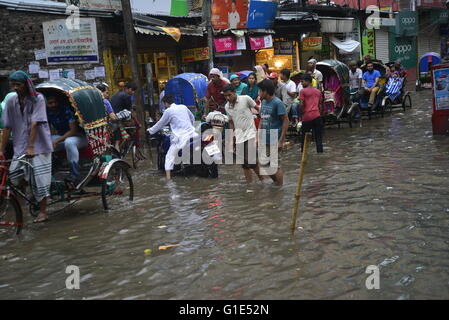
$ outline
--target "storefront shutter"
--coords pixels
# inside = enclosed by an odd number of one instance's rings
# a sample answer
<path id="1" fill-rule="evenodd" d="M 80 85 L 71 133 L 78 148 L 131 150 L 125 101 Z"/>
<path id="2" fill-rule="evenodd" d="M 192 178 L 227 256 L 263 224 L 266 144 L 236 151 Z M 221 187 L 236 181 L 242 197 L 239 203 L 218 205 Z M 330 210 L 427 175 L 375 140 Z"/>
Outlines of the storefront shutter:
<path id="1" fill-rule="evenodd" d="M 380 60 L 384 63 L 390 62 L 389 61 L 389 34 L 387 30 L 382 28 L 380 29 L 376 29 L 375 34 L 376 55 L 376 59 Z"/>
<path id="2" fill-rule="evenodd" d="M 420 34 L 418 38 L 418 59 L 423 55 L 426 53 L 430 52 L 434 52 L 440 54 L 441 54 L 441 37 L 437 31 L 436 33 L 423 35 Z"/>

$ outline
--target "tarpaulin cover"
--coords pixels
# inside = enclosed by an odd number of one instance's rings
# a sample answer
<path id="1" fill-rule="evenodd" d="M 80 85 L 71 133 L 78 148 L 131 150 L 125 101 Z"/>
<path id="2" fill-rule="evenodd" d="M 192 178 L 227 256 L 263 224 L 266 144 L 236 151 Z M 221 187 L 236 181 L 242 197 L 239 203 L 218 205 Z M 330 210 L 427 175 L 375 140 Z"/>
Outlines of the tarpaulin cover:
<path id="1" fill-rule="evenodd" d="M 361 44 L 357 41 L 351 39 L 347 39 L 342 41 L 334 37 L 331 37 L 330 41 L 337 47 L 341 50 L 345 52 L 352 52 L 356 50 L 360 45 Z"/>
<path id="2" fill-rule="evenodd" d="M 201 99 L 205 97 L 207 89 L 208 83 L 208 79 L 205 75 L 201 74 L 193 73 L 184 73 L 176 76 L 167 82 L 165 89 L 165 94 L 173 94 L 176 104 L 183 104 L 187 106 L 196 106 L 196 98 Z"/>
<path id="3" fill-rule="evenodd" d="M 440 55 L 434 52 L 428 52 L 430 53 L 425 53 L 420 59 L 420 72 L 428 72 L 428 65 L 430 59 L 430 61 L 432 66 L 437 64 L 441 63 L 441 59 Z"/>
<path id="4" fill-rule="evenodd" d="M 66 97 L 75 111 L 80 121 L 80 125 L 88 129 L 106 125 L 106 114 L 102 94 L 98 89 L 85 82 L 79 80 L 62 78 L 46 82 L 45 82 L 36 86 L 36 90 L 47 96 L 50 94 L 55 93 Z"/>

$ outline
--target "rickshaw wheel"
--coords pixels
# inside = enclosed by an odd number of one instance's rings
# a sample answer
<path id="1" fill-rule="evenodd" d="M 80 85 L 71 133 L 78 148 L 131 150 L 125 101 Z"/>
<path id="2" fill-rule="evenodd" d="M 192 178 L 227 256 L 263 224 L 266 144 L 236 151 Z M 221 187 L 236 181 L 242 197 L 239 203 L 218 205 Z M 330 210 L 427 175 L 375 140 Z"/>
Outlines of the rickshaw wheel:
<path id="1" fill-rule="evenodd" d="M 406 108 L 410 108 L 410 109 L 412 108 L 412 104 L 410 95 L 408 94 L 406 94 L 403 99 L 403 104 L 402 102 L 403 109 L 405 112 Z"/>
<path id="2" fill-rule="evenodd" d="M 139 168 L 138 167 L 138 163 L 141 161 L 145 160 L 146 158 L 143 153 L 142 150 L 142 148 L 138 147 L 135 145 L 134 144 L 131 151 L 133 167 L 135 169 Z"/>
<path id="3" fill-rule="evenodd" d="M 393 104 L 391 100 L 392 99 L 386 99 L 385 104 L 385 111 L 389 112 L 391 116 L 393 113 Z"/>
<path id="4" fill-rule="evenodd" d="M 126 201 L 132 201 L 134 196 L 134 190 L 132 178 L 128 168 L 122 163 L 118 162 L 113 165 L 107 175 L 102 184 L 102 191 L 101 193 L 104 210 L 112 210 L 120 208 L 124 205 Z"/>
<path id="5" fill-rule="evenodd" d="M 12 196 L 8 199 L 3 196 L 0 199 L 0 226 L 10 229 L 6 233 L 13 233 L 17 235 L 19 234 L 22 228 L 23 224 L 23 214 L 20 205 L 17 200 L 17 199 Z"/>

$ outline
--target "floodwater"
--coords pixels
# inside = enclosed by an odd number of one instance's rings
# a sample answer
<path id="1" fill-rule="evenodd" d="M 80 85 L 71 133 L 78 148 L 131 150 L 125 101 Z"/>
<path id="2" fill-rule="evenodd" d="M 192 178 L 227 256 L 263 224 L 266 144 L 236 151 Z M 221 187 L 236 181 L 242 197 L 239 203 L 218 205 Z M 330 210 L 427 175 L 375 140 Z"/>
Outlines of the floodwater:
<path id="1" fill-rule="evenodd" d="M 134 173 L 136 199 L 133 204 L 114 212 L 103 213 L 100 201 L 85 201 L 56 216 L 44 225 L 27 224 L 19 238 L 6 238 L 0 231 L 0 298 L 5 299 L 428 299 L 449 299 L 449 293 L 449 178 L 449 137 L 432 137 L 430 92 L 413 95 L 414 108 L 405 112 L 396 109 L 392 116 L 363 122 L 362 127 L 326 129 L 325 138 L 325 154 L 317 155 L 312 145 L 305 176 L 297 230 L 293 236 L 289 229 L 300 154 L 297 145 L 292 146 L 284 153 L 285 185 L 279 189 L 267 181 L 247 187 L 239 166 L 220 167 L 219 180 L 177 178 L 168 185 L 154 169 L 140 170 Z M 81 282 L 79 290 L 66 290 L 66 268 L 69 264 L 80 267 Z M 380 271 L 380 290 L 368 290 L 365 285 L 368 275 L 365 271 L 369 265 L 378 266 Z M 159 246 L 180 245 L 162 251 Z"/>

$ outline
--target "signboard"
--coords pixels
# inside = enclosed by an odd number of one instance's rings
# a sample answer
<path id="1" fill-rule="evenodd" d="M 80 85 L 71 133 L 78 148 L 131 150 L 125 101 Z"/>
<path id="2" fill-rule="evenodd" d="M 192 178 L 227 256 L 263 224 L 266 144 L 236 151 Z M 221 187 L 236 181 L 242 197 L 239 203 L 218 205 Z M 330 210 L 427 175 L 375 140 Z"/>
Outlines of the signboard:
<path id="1" fill-rule="evenodd" d="M 449 67 L 433 70 L 433 86 L 435 105 L 435 110 L 449 110 Z"/>
<path id="2" fill-rule="evenodd" d="M 183 50 L 181 52 L 181 58 L 183 63 L 185 63 L 197 61 L 208 60 L 209 58 L 209 48 L 207 47 L 201 47 L 203 48 L 198 48 Z"/>
<path id="3" fill-rule="evenodd" d="M 233 37 L 223 37 L 219 38 L 214 38 L 214 43 L 216 52 L 228 51 L 231 50 L 237 50 L 237 46 L 236 39 Z"/>
<path id="4" fill-rule="evenodd" d="M 375 41 L 374 39 L 375 33 L 374 29 L 365 29 L 362 34 L 362 52 L 363 56 L 369 56 L 373 58 L 375 58 Z"/>
<path id="5" fill-rule="evenodd" d="M 270 35 L 266 36 L 260 37 L 249 37 L 250 42 L 251 50 L 255 50 L 267 48 L 273 46 L 272 36 Z"/>
<path id="6" fill-rule="evenodd" d="M 188 5 L 187 0 L 131 0 L 132 11 L 137 13 L 144 14 L 150 14 L 172 16 L 188 16 Z"/>
<path id="7" fill-rule="evenodd" d="M 262 29 L 273 28 L 274 20 L 276 16 L 278 3 L 269 1 L 261 1 L 251 0 L 248 13 L 247 26 L 248 29 L 258 29 L 256 28 Z"/>
<path id="8" fill-rule="evenodd" d="M 116 10 L 122 10 L 121 1 L 122 0 L 66 0 L 67 5 L 74 5 L 82 9 L 90 9 L 105 10 L 109 10 L 113 11 Z"/>
<path id="9" fill-rule="evenodd" d="M 430 13 L 430 20 L 429 22 L 433 24 L 444 24 L 448 23 L 448 10 L 444 10 L 432 9 Z"/>
<path id="10" fill-rule="evenodd" d="M 305 51 L 318 51 L 322 49 L 322 37 L 307 37 L 303 39 L 302 44 L 302 49 Z"/>
<path id="11" fill-rule="evenodd" d="M 249 5 L 248 0 L 213 0 L 211 6 L 211 21 L 213 28 L 217 30 L 232 29 L 243 29 L 247 28 L 248 6 Z"/>
<path id="12" fill-rule="evenodd" d="M 393 61 L 400 60 L 403 68 L 408 69 L 415 68 L 417 61 L 417 50 L 416 37 L 397 37 L 392 33 L 390 33 L 390 60 Z"/>
<path id="13" fill-rule="evenodd" d="M 291 41 L 275 41 L 274 44 L 274 54 L 277 55 L 291 55 L 294 53 L 293 50 L 293 42 Z"/>
<path id="14" fill-rule="evenodd" d="M 231 50 L 229 51 L 217 52 L 215 55 L 216 58 L 222 58 L 231 57 L 240 56 L 242 55 L 242 51 L 240 50 Z"/>
<path id="15" fill-rule="evenodd" d="M 98 46 L 96 28 L 95 18 L 80 18 L 80 26 L 79 30 L 70 30 L 67 28 L 65 19 L 61 19 L 43 22 L 43 29 L 47 62 L 50 65 L 54 64 L 93 63 L 98 63 L 99 59 L 98 54 Z"/>
<path id="16" fill-rule="evenodd" d="M 396 27 L 391 29 L 397 34 L 395 35 L 410 36 L 414 36 L 418 35 L 418 25 L 419 27 L 418 13 L 415 11 L 400 11 L 396 16 Z"/>

